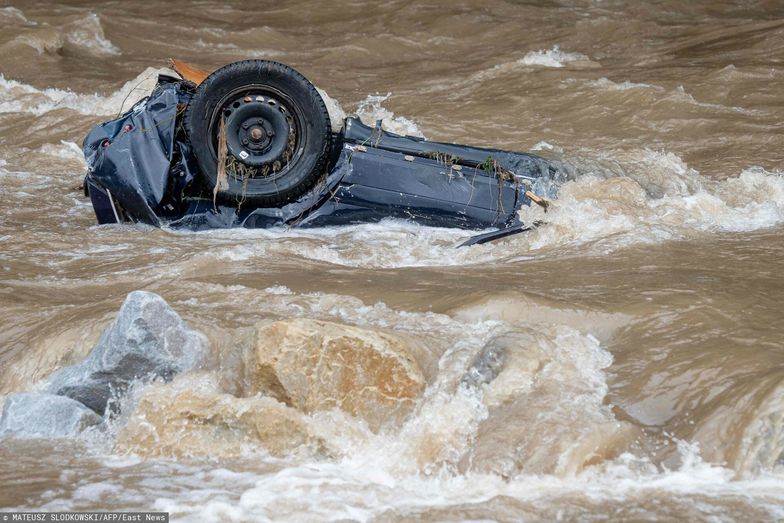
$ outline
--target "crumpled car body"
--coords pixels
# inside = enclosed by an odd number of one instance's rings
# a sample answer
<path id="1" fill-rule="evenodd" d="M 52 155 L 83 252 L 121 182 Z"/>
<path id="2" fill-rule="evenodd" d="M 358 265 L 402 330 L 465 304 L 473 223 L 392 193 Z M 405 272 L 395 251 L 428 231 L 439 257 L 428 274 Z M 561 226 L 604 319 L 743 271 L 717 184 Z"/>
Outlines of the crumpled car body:
<path id="1" fill-rule="evenodd" d="M 188 137 L 181 125 L 181 115 L 193 94 L 193 84 L 161 74 L 158 84 L 151 94 L 117 119 L 98 125 L 85 138 L 83 147 L 88 169 L 84 184 L 100 224 L 130 222 L 195 230 L 236 227 L 265 228 L 278 226 L 307 227 L 346 225 L 373 222 L 390 217 L 408 220 L 425 225 L 479 230 L 491 228 L 507 231 L 526 229 L 517 216 L 522 205 L 530 205 L 535 193 L 547 195 L 559 171 L 552 163 L 534 155 L 500 150 L 434 142 L 383 131 L 379 122 L 374 129 L 365 125 L 357 118 L 347 118 L 340 132 L 335 134 L 331 158 L 323 175 L 315 186 L 293 201 L 275 207 L 259 207 L 238 202 L 232 205 L 215 201 L 211 188 L 200 182 L 199 168 L 193 157 Z"/>

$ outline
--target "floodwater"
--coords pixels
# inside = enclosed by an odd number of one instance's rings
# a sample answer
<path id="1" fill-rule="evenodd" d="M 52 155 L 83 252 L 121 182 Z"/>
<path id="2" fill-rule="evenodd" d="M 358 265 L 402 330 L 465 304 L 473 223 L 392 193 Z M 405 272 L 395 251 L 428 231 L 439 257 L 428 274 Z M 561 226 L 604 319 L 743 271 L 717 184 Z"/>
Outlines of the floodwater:
<path id="1" fill-rule="evenodd" d="M 35 389 L 55 370 L 83 359 L 133 289 L 156 292 L 210 342 L 210 358 L 204 369 L 168 384 L 142 385 L 107 431 L 66 441 L 5 439 L 0 442 L 0 508 L 23 510 L 164 510 L 180 521 L 710 520 L 774 521 L 784 519 L 784 91 L 784 4 L 777 1 L 549 1 L 303 2 L 45 2 L 0 2 L 0 395 Z M 525 210 L 523 218 L 548 222 L 533 232 L 483 246 L 454 250 L 471 232 L 423 227 L 400 221 L 341 228 L 187 233 L 139 226 L 96 226 L 89 203 L 80 192 L 84 168 L 79 144 L 88 130 L 143 97 L 170 56 L 211 70 L 236 59 L 267 58 L 293 65 L 346 110 L 400 132 L 441 140 L 537 152 L 575 167 L 549 212 Z M 406 419 L 378 430 L 338 410 L 294 413 L 298 423 L 328 446 L 326 454 L 292 447 L 273 454 L 261 445 L 224 445 L 220 435 L 179 452 L 134 441 L 124 426 L 147 387 L 159 388 L 146 407 L 170 387 L 219 395 L 227 405 L 247 401 L 240 355 L 251 349 L 258 322 L 295 317 L 330 321 L 416 338 L 426 349 L 419 355 L 428 384 Z M 500 374 L 487 385 L 465 388 L 463 377 L 478 354 L 500 344 L 508 353 Z"/>

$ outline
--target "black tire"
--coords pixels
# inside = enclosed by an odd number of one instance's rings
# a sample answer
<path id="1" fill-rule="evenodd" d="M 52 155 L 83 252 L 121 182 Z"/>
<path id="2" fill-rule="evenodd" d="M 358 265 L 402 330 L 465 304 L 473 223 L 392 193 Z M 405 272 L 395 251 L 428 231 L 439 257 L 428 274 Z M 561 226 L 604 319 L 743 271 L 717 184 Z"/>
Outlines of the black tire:
<path id="1" fill-rule="evenodd" d="M 283 64 L 265 60 L 246 60 L 227 65 L 215 71 L 199 85 L 186 110 L 183 121 L 204 182 L 211 190 L 217 182 L 218 136 L 222 118 L 226 129 L 227 156 L 232 168 L 227 170 L 229 189 L 218 193 L 217 198 L 225 203 L 244 202 L 259 206 L 277 206 L 290 201 L 308 191 L 325 171 L 331 151 L 331 124 L 325 103 L 313 85 L 297 71 Z"/>

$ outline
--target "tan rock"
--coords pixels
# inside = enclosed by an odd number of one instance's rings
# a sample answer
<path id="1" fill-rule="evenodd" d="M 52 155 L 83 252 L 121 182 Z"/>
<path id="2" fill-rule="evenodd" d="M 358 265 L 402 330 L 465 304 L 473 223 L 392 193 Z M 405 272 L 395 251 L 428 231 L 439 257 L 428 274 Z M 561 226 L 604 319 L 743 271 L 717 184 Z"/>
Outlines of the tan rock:
<path id="1" fill-rule="evenodd" d="M 321 438 L 311 433 L 307 422 L 300 413 L 269 397 L 238 398 L 220 391 L 217 378 L 211 374 L 198 373 L 179 377 L 169 384 L 154 384 L 145 390 L 128 422 L 118 435 L 115 445 L 116 450 L 133 452 L 147 456 L 189 456 L 232 457 L 239 456 L 248 448 L 262 448 L 276 456 L 299 454 L 310 456 L 330 454 Z"/>
<path id="2" fill-rule="evenodd" d="M 387 333 L 328 322 L 305 319 L 293 319 L 262 325 L 257 329 L 255 359 L 248 366 L 252 392 L 260 391 L 272 395 L 289 405 L 306 412 L 338 408 L 365 420 L 373 431 L 388 423 L 397 423 L 409 413 L 425 387 L 425 378 L 405 339 Z"/>

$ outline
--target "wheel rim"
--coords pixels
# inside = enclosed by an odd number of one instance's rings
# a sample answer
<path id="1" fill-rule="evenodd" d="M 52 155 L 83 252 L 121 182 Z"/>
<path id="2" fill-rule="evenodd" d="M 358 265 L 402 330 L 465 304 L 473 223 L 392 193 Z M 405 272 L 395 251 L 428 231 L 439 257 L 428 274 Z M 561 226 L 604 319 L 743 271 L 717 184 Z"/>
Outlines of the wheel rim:
<path id="1" fill-rule="evenodd" d="M 302 153 L 298 145 L 301 139 L 300 132 L 303 128 L 298 108 L 291 99 L 284 94 L 270 87 L 250 85 L 229 93 L 218 103 L 210 121 L 211 153 L 217 164 L 218 137 L 222 118 L 225 127 L 227 151 L 226 171 L 233 179 L 247 183 L 251 179 L 275 180 L 284 176 Z"/>

